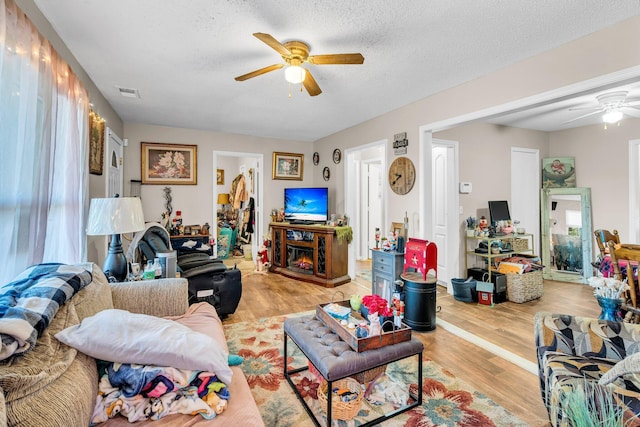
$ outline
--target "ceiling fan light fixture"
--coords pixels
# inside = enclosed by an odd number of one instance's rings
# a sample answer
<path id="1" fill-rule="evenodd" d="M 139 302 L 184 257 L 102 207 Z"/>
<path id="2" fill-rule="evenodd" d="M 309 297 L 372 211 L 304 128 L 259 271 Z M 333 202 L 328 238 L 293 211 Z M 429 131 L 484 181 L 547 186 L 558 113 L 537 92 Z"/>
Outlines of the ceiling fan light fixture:
<path id="1" fill-rule="evenodd" d="M 296 84 L 301 83 L 304 81 L 306 74 L 306 70 L 302 67 L 298 65 L 289 65 L 285 70 L 285 78 L 289 83 Z"/>
<path id="2" fill-rule="evenodd" d="M 623 113 L 619 110 L 615 109 L 617 110 L 610 110 L 606 112 L 605 113 L 602 118 L 605 123 L 611 124 L 619 122 L 623 117 Z"/>

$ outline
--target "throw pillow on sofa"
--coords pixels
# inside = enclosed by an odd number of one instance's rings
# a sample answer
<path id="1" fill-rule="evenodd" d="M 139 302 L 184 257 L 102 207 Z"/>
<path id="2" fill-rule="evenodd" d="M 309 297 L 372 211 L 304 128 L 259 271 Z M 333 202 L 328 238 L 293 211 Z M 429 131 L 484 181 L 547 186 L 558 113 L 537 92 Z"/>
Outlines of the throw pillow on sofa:
<path id="1" fill-rule="evenodd" d="M 210 337 L 171 320 L 116 309 L 102 310 L 95 315 L 84 319 L 80 324 L 69 327 L 55 335 L 58 340 L 76 349 L 97 359 L 114 362 L 147 365 L 168 366 L 181 369 L 198 370 L 215 373 L 221 381 L 227 384 L 231 384 L 232 372 L 228 364 L 228 352 Z"/>

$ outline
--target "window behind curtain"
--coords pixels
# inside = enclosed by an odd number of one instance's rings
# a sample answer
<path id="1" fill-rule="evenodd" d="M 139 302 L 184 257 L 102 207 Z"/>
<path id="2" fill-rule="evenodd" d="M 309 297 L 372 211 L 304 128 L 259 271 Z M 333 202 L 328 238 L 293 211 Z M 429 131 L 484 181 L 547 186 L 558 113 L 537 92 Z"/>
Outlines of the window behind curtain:
<path id="1" fill-rule="evenodd" d="M 12 0 L 0 0 L 0 145 L 0 237 L 0 284 L 6 283 L 27 266 L 42 262 L 76 263 L 86 259 L 86 240 L 84 230 L 84 214 L 88 196 L 87 183 L 88 95 L 80 81 Z"/>

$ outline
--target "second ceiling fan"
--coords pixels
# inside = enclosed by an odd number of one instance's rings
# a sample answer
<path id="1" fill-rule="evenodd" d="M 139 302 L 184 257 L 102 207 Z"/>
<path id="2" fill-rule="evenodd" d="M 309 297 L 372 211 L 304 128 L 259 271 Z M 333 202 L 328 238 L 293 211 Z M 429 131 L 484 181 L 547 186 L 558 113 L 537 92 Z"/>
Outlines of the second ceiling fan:
<path id="1" fill-rule="evenodd" d="M 234 78 L 237 81 L 243 81 L 288 66 L 285 70 L 285 79 L 291 83 L 302 83 L 310 96 L 317 96 L 322 92 L 313 76 L 307 68 L 302 67 L 302 64 L 306 62 L 314 65 L 343 64 L 362 64 L 365 58 L 359 53 L 331 54 L 309 56 L 309 47 L 306 43 L 299 41 L 290 41 L 281 43 L 269 34 L 263 33 L 253 33 L 254 36 L 272 48 L 281 55 L 285 62 L 271 65 Z"/>

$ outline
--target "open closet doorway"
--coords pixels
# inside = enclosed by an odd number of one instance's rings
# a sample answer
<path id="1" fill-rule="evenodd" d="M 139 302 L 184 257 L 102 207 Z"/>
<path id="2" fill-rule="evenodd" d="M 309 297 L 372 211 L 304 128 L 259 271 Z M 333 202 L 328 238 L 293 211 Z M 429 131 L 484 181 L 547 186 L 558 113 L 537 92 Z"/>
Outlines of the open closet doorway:
<path id="1" fill-rule="evenodd" d="M 383 140 L 345 150 L 346 163 L 344 195 L 350 195 L 345 198 L 345 209 L 353 231 L 353 244 L 349 246 L 348 274 L 353 278 L 356 273 L 356 261 L 368 260 L 371 256 L 370 250 L 375 244 L 375 228 L 383 229 L 387 215 L 383 182 L 386 166 L 386 140 Z"/>
<path id="2" fill-rule="evenodd" d="M 263 154 L 253 153 L 213 151 L 213 169 L 212 173 L 213 187 L 214 216 L 212 223 L 211 235 L 215 238 L 215 244 L 213 248 L 214 257 L 222 259 L 240 258 L 254 260 L 261 244 L 264 232 L 263 223 Z"/>

